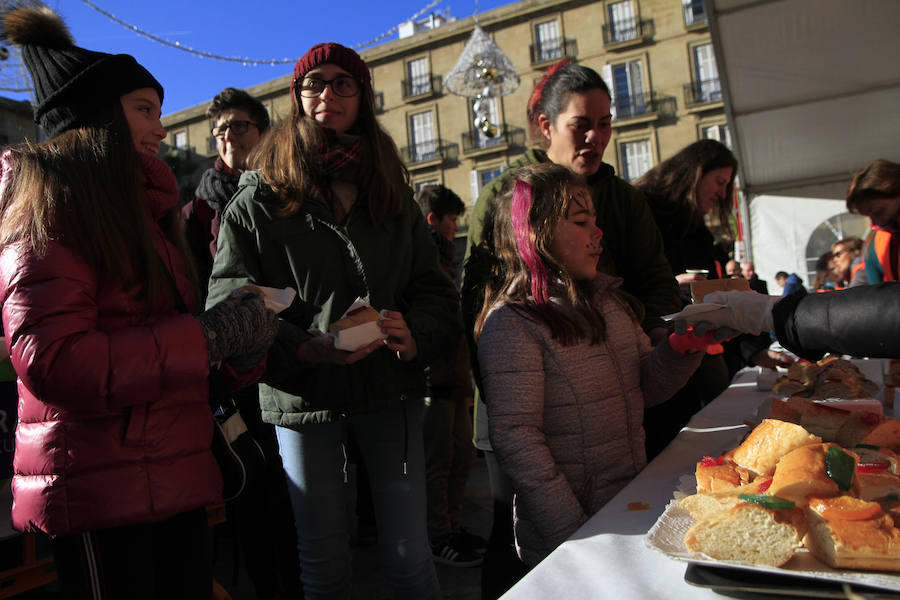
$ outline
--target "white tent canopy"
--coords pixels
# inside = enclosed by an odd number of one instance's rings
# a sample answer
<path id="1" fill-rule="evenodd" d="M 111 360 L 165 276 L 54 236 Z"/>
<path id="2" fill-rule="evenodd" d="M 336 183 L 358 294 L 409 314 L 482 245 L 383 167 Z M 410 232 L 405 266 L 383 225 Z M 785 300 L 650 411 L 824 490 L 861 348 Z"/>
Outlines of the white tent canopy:
<path id="1" fill-rule="evenodd" d="M 810 217 L 815 214 L 825 218 L 843 211 L 844 194 L 852 173 L 878 157 L 900 162 L 900 0 L 706 0 L 712 36 L 740 167 L 742 190 L 750 205 L 750 250 L 761 276 L 769 276 L 793 263 L 801 273 Z M 775 203 L 761 215 L 755 215 L 756 196 L 779 197 L 786 210 L 780 214 Z M 773 250 L 760 244 L 789 244 L 792 239 L 799 245 L 778 249 L 784 260 L 778 264 L 768 264 Z M 804 197 L 829 200 L 838 204 L 833 211 L 818 203 L 803 204 Z M 779 221 L 795 221 L 798 229 L 787 232 Z M 767 229 L 782 232 L 775 237 Z"/>

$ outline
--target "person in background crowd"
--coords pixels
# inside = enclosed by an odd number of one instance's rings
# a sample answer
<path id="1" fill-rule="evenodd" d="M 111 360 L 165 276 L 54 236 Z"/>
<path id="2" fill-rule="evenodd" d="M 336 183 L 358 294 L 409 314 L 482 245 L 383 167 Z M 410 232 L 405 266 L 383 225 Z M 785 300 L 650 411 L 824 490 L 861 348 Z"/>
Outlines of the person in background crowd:
<path id="1" fill-rule="evenodd" d="M 493 239 L 500 264 L 493 272 L 475 331 L 490 420 L 490 439 L 503 471 L 511 478 L 514 491 L 515 543 L 519 558 L 530 568 L 543 559 L 626 485 L 646 465 L 641 414 L 644 406 L 660 402 L 682 386 L 699 363 L 706 346 L 715 341 L 711 332 L 702 338 L 672 334 L 654 348 L 640 326 L 642 305 L 619 289 L 620 279 L 597 272 L 603 233 L 597 226 L 590 190 L 572 171 L 560 165 L 542 163 L 516 169 L 506 181 L 495 214 Z"/>
<path id="2" fill-rule="evenodd" d="M 259 598 L 265 600 L 272 598 L 298 598 L 302 596 L 296 545 L 296 537 L 287 486 L 273 426 L 261 421 L 257 386 L 253 385 L 234 393 L 233 398 L 249 431 L 262 448 L 266 461 L 263 477 L 245 490 L 237 500 L 226 503 L 227 521 L 235 532 L 248 575 Z M 249 154 L 269 129 L 269 117 L 264 105 L 245 91 L 228 87 L 214 97 L 206 112 L 218 153 L 214 165 L 203 173 L 194 201 L 182 207 L 187 238 L 191 249 L 204 297 L 216 252 L 221 215 L 237 189 L 240 174 L 249 167 L 247 161 Z"/>
<path id="3" fill-rule="evenodd" d="M 469 407 L 473 397 L 468 349 L 465 337 L 461 332 L 456 346 L 448 348 L 428 369 L 429 394 L 426 400 L 424 423 L 426 466 L 428 528 L 434 559 L 438 563 L 461 567 L 479 566 L 483 561 L 479 550 L 485 549 L 486 541 L 461 526 L 461 516 L 465 489 L 470 469 L 475 458 L 475 448 L 472 442 L 473 429 Z M 422 187 L 417 196 L 417 201 L 428 225 L 432 237 L 439 249 L 442 269 L 453 282 L 457 281 L 454 267 L 455 247 L 453 240 L 458 229 L 457 220 L 465 211 L 465 205 L 456 193 L 440 184 Z"/>
<path id="4" fill-rule="evenodd" d="M 755 291 L 762 294 L 768 294 L 768 289 L 767 282 L 759 278 L 755 271 L 754 263 L 750 262 L 743 262 L 741 265 L 741 273 L 744 278 L 748 280 L 751 290 Z"/>
<path id="5" fill-rule="evenodd" d="M 734 179 L 737 169 L 737 160 L 726 146 L 714 140 L 700 140 L 687 146 L 646 173 L 635 182 L 635 187 L 643 191 L 662 235 L 666 257 L 679 284 L 684 305 L 691 303 L 691 283 L 708 278 L 719 278 L 714 238 L 704 221 L 706 214 L 715 213 L 721 224 L 727 228 L 731 218 Z M 705 355 L 702 363 L 685 386 L 664 403 L 644 411 L 644 422 L 648 458 L 652 459 L 669 443 L 696 412 L 728 387 L 730 379 L 722 348 L 718 347 Z M 739 264 L 733 261 L 732 269 L 739 274 Z M 706 275 L 688 271 L 705 270 Z"/>
<path id="6" fill-rule="evenodd" d="M 774 278 L 777 285 L 783 288 L 782 295 L 787 296 L 796 293 L 806 294 L 807 290 L 803 285 L 803 281 L 797 274 L 793 273 L 789 274 L 784 271 L 780 271 L 775 274 Z"/>
<path id="7" fill-rule="evenodd" d="M 740 265 L 736 260 L 729 260 L 725 265 L 725 272 L 727 277 L 732 278 L 741 278 L 743 277 Z"/>
<path id="8" fill-rule="evenodd" d="M 551 67 L 532 92 L 527 107 L 527 117 L 534 136 L 544 149 L 530 149 L 506 171 L 482 189 L 470 219 L 462 292 L 463 314 L 467 335 L 471 336 L 475 320 L 482 309 L 485 286 L 495 262 L 492 224 L 499 192 L 515 168 L 538 163 L 553 163 L 566 167 L 584 181 L 591 192 L 598 226 L 604 229 L 604 250 L 599 270 L 623 278 L 623 289 L 638 299 L 645 308 L 643 326 L 655 342 L 665 338 L 665 324 L 660 317 L 680 309 L 676 282 L 664 255 L 660 234 L 642 194 L 615 174 L 614 168 L 602 161 L 612 133 L 610 93 L 601 76 L 590 68 L 563 61 Z M 487 416 L 483 405 L 491 400 L 480 391 L 476 404 L 475 433 L 476 445 L 484 451 L 494 498 L 494 521 L 482 569 L 482 598 L 489 599 L 499 598 L 524 572 L 523 566 L 512 551 L 512 488 L 490 451 Z M 479 384 L 478 364 L 473 363 L 474 380 Z M 470 339 L 470 352 L 476 357 L 474 340 Z"/>
<path id="9" fill-rule="evenodd" d="M 209 599 L 213 589 L 206 507 L 221 500 L 222 478 L 210 449 L 214 421 L 208 403 L 211 365 L 219 365 L 235 386 L 255 380 L 265 367 L 265 356 L 277 330 L 277 318 L 255 291 L 228 289 L 227 299 L 194 317 L 199 295 L 181 228 L 175 175 L 156 154 L 166 133 L 160 121 L 163 86 L 130 55 L 109 55 L 76 47 L 63 20 L 47 7 L 17 8 L 4 17 L 4 34 L 19 47 L 35 87 L 35 117 L 50 140 L 40 144 L 27 143 L 3 156 L 0 204 L 0 302 L 8 347 L 19 382 L 19 418 L 13 483 L 12 527 L 48 536 L 63 598 Z"/>
<path id="10" fill-rule="evenodd" d="M 250 157 L 257 170 L 242 174 L 239 191 L 223 214 L 207 303 L 218 301 L 232 288 L 250 283 L 279 288 L 294 287 L 299 297 L 282 313 L 279 332 L 259 388 L 263 420 L 275 425 L 295 517 L 304 593 L 310 598 L 351 596 L 350 520 L 345 505 L 349 490 L 347 445 L 355 442 L 366 465 L 372 489 L 383 573 L 396 598 L 427 600 L 441 597 L 426 529 L 425 467 L 422 426 L 425 384 L 423 370 L 458 339 L 458 296 L 453 284 L 440 269 L 438 253 L 408 186 L 408 176 L 395 145 L 376 120 L 370 69 L 356 52 L 334 42 L 314 45 L 296 62 L 290 88 L 292 103 L 290 116 L 272 129 Z M 326 332 L 359 298 L 381 312 L 376 328 L 386 337 L 343 351 Z"/>
<path id="11" fill-rule="evenodd" d="M 236 191 L 240 174 L 248 168 L 247 159 L 251 151 L 268 131 L 270 123 L 268 112 L 263 104 L 244 90 L 228 87 L 215 96 L 205 112 L 211 124 L 211 135 L 216 141 L 217 156 L 213 165 L 203 173 L 194 200 L 182 209 L 186 225 L 186 233 L 197 267 L 198 274 L 205 292 L 215 255 L 221 214 Z"/>
<path id="12" fill-rule="evenodd" d="M 791 356 L 778 350 L 771 349 L 772 339 L 770 332 L 763 332 L 757 335 L 743 334 L 723 342 L 722 346 L 725 351 L 722 355 L 728 370 L 728 378 L 730 382 L 738 371 L 747 366 L 756 366 L 772 369 L 779 367 L 787 367 L 795 361 Z M 768 293 L 767 284 L 756 276 L 755 270 L 751 261 L 741 264 L 733 260 L 726 263 L 726 273 L 735 273 L 732 277 L 746 278 L 753 292 L 764 294 Z"/>
<path id="13" fill-rule="evenodd" d="M 900 272 L 900 227 L 900 164 L 878 158 L 855 174 L 848 188 L 846 202 L 849 212 L 869 216 L 875 232 L 871 242 L 867 247 L 864 258 L 866 282 L 870 284 L 886 281 L 896 281 Z"/>
<path id="14" fill-rule="evenodd" d="M 841 289 L 858 285 L 864 285 L 868 283 L 866 279 L 862 253 L 863 241 L 857 237 L 848 237 L 835 242 L 831 249 L 831 261 L 830 266 L 836 289 Z"/>
<path id="15" fill-rule="evenodd" d="M 836 278 L 833 265 L 833 255 L 831 251 L 828 251 L 819 256 L 815 265 L 815 275 L 811 284 L 812 290 L 816 292 L 827 292 L 836 290 Z"/>

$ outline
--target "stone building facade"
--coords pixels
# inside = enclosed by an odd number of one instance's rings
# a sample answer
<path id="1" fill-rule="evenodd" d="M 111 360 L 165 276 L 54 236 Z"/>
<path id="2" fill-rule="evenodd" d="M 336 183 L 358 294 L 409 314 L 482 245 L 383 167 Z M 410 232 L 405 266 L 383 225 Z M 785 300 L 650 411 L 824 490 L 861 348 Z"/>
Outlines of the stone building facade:
<path id="1" fill-rule="evenodd" d="M 613 136 L 603 158 L 629 181 L 698 138 L 713 137 L 731 145 L 712 44 L 702 0 L 524 0 L 477 15 L 478 23 L 509 57 L 522 82 L 515 92 L 493 101 L 489 113 L 499 132 L 489 139 L 473 126 L 472 99 L 456 96 L 444 88 L 441 81 L 455 65 L 476 24 L 474 18 L 430 21 L 428 27 L 408 28 L 419 32 L 375 47 L 360 53 L 371 67 L 380 121 L 398 145 L 415 187 L 434 182 L 450 187 L 471 205 L 480 189 L 537 140 L 530 140 L 524 108 L 533 87 L 551 64 L 566 56 L 601 73 L 614 92 Z M 216 154 L 203 104 L 163 117 L 169 133 L 166 143 L 210 157 Z M 247 90 L 265 103 L 274 122 L 290 113 L 290 73 Z M 463 218 L 460 234 L 466 232 Z"/>

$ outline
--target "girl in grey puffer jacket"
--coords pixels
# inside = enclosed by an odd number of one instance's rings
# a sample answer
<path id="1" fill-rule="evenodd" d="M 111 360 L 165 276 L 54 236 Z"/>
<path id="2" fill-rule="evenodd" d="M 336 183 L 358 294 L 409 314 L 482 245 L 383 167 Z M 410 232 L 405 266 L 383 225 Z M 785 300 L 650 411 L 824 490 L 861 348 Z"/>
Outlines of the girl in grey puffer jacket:
<path id="1" fill-rule="evenodd" d="M 596 225 L 591 196 L 565 167 L 542 164 L 523 168 L 511 177 L 502 194 L 494 228 L 498 260 L 486 292 L 486 302 L 475 328 L 490 425 L 490 439 L 502 468 L 514 485 L 514 525 L 518 555 L 529 567 L 542 560 L 628 483 L 646 464 L 642 418 L 644 407 L 662 402 L 682 386 L 701 361 L 705 347 L 714 342 L 711 334 L 701 338 L 674 335 L 654 349 L 640 326 L 641 305 L 618 289 L 621 280 L 597 272 L 602 232 Z"/>

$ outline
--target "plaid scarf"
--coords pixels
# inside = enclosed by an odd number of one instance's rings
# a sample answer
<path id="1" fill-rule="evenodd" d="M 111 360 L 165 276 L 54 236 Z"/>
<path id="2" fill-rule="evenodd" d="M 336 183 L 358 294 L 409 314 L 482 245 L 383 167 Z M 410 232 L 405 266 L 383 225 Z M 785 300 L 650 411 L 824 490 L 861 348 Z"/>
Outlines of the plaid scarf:
<path id="1" fill-rule="evenodd" d="M 319 186 L 321 194 L 328 202 L 338 223 L 342 226 L 346 224 L 348 214 L 333 193 L 330 184 L 332 180 L 339 180 L 354 183 L 358 181 L 359 168 L 364 152 L 364 147 L 361 136 L 337 132 L 328 128 L 322 128 L 326 139 L 320 150 L 321 163 L 323 171 L 323 176 Z"/>

